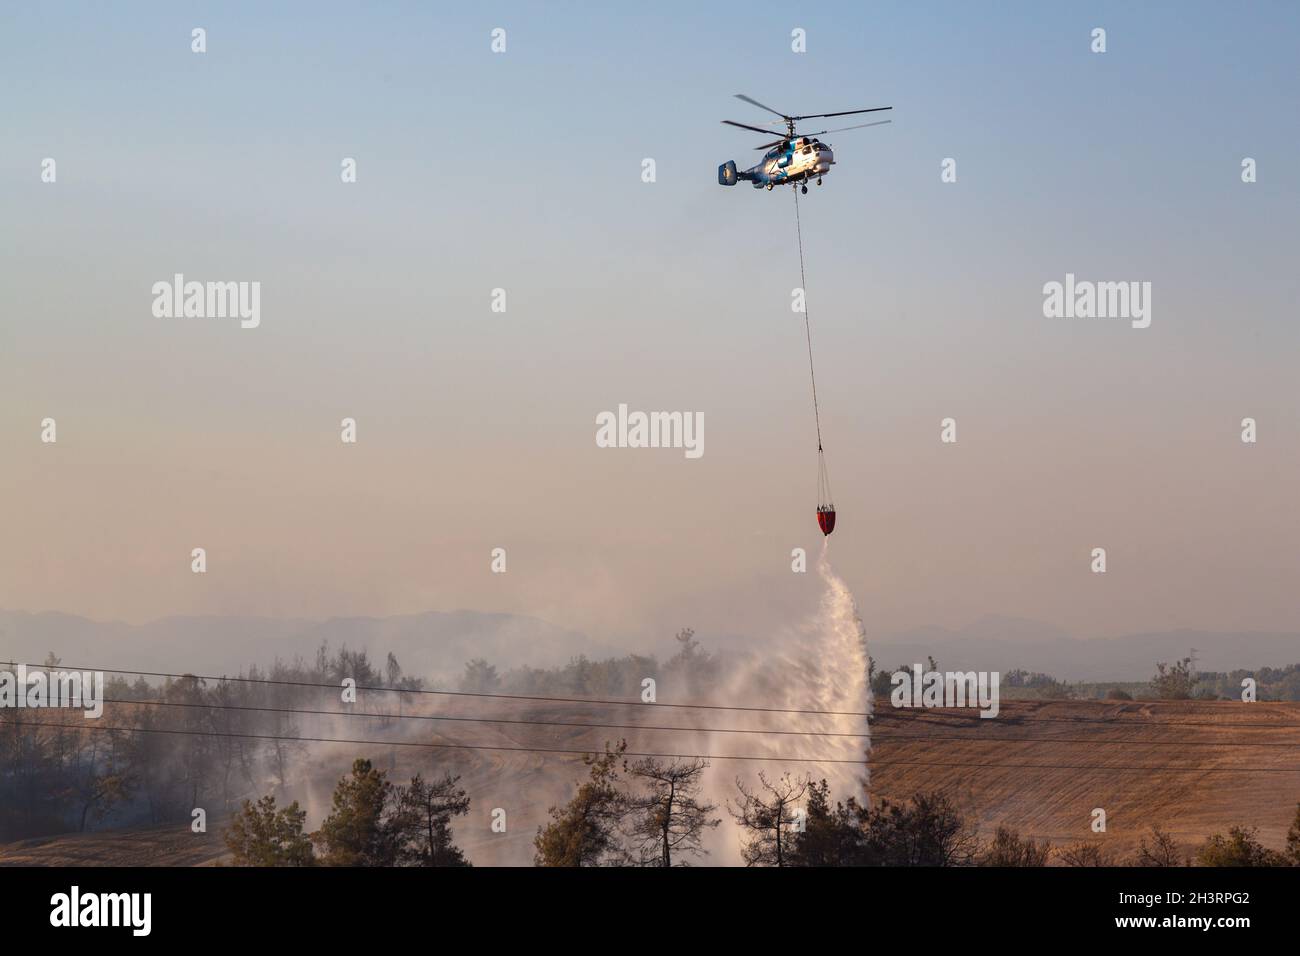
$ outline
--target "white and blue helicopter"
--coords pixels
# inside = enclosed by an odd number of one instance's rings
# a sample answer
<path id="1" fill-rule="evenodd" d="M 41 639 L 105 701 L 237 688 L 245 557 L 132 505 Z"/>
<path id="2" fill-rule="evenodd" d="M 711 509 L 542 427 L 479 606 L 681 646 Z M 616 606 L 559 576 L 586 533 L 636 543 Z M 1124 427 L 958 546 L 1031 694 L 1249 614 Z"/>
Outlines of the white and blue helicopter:
<path id="1" fill-rule="evenodd" d="M 779 116 L 787 129 L 786 135 L 756 148 L 768 150 L 758 164 L 739 172 L 734 159 L 718 167 L 718 180 L 720 185 L 733 186 L 739 181 L 750 181 L 755 188 L 766 187 L 769 191 L 778 185 L 800 186 L 804 194 L 808 193 L 807 182 L 814 178 L 819 186 L 835 161 L 831 146 L 818 140 L 817 136 L 854 129 L 888 124 L 890 119 L 853 126 L 802 134 L 796 133 L 795 124 L 800 120 L 835 117 L 888 110 L 893 107 L 884 107 L 798 116 L 786 115 L 742 94 L 735 94 L 737 98 Z M 776 131 L 724 119 L 723 123 L 766 135 L 773 135 Z M 772 121 L 769 126 L 780 125 Z"/>

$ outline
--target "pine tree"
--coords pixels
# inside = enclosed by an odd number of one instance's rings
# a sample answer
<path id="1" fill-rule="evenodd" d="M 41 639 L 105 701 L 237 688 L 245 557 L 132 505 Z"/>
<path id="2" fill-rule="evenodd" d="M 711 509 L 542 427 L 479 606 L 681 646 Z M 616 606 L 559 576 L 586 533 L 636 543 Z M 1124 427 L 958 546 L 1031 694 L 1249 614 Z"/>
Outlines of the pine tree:
<path id="1" fill-rule="evenodd" d="M 1295 816 L 1287 835 L 1285 854 L 1292 866 L 1300 866 L 1300 803 L 1298 803 Z"/>
<path id="2" fill-rule="evenodd" d="M 306 814 L 295 802 L 277 811 L 275 796 L 267 795 L 254 804 L 246 799 L 225 835 L 225 841 L 232 854 L 236 865 L 269 867 L 310 866 L 314 862 L 312 844 L 302 830 Z"/>
<path id="3" fill-rule="evenodd" d="M 420 775 L 415 776 L 408 787 L 399 788 L 396 797 L 397 811 L 395 822 L 401 843 L 399 861 L 410 865 L 432 867 L 464 867 L 470 865 L 452 839 L 450 824 L 452 817 L 469 813 L 470 799 L 464 790 L 457 787 L 458 777 L 448 773 L 443 778 L 427 784 Z"/>
<path id="4" fill-rule="evenodd" d="M 1285 866 L 1289 862 L 1283 854 L 1263 846 L 1257 838 L 1257 827 L 1231 826 L 1227 835 L 1214 834 L 1197 850 L 1194 860 L 1196 866 L 1219 867 L 1262 867 Z"/>
<path id="5" fill-rule="evenodd" d="M 730 809 L 731 815 L 748 834 L 742 846 L 742 858 L 748 866 L 790 866 L 789 854 L 795 841 L 793 828 L 797 821 L 795 810 L 811 786 L 808 778 L 792 778 L 787 773 L 773 784 L 760 771 L 759 776 L 762 793 L 750 789 L 738 778 L 735 784 L 741 796 L 736 807 Z"/>
<path id="6" fill-rule="evenodd" d="M 610 865 L 624 862 L 627 856 L 619 840 L 619 829 L 627 810 L 627 801 L 619 786 L 618 763 L 628 744 L 624 741 L 611 750 L 607 743 L 604 756 L 584 758 L 590 768 L 589 779 L 580 785 L 574 797 L 565 806 L 550 808 L 551 822 L 538 830 L 535 840 L 535 866 L 572 867 Z"/>
<path id="7" fill-rule="evenodd" d="M 862 810 L 852 796 L 847 803 L 836 803 L 832 806 L 828 782 L 824 779 L 809 786 L 804 829 L 793 834 L 786 865 L 811 867 L 826 866 L 858 866 L 878 864 L 878 860 L 871 857 L 867 847 L 867 835 L 862 825 Z"/>
<path id="8" fill-rule="evenodd" d="M 716 805 L 698 801 L 703 773 L 709 764 L 701 759 L 663 762 L 655 758 L 646 758 L 631 766 L 631 775 L 647 786 L 645 792 L 630 799 L 629 806 L 633 819 L 631 828 L 634 852 L 644 865 L 667 867 L 686 864 L 680 859 L 684 854 L 701 855 L 708 853 L 701 846 L 704 831 L 719 826 L 721 819 L 709 817 L 717 809 Z M 675 853 L 679 862 L 673 864 Z"/>
<path id="9" fill-rule="evenodd" d="M 320 862 L 332 866 L 391 866 L 396 864 L 400 847 L 398 830 L 391 819 L 393 787 L 386 779 L 385 773 L 374 768 L 369 760 L 358 758 L 353 765 L 351 776 L 340 779 L 333 794 L 332 810 L 312 839 L 320 848 Z"/>

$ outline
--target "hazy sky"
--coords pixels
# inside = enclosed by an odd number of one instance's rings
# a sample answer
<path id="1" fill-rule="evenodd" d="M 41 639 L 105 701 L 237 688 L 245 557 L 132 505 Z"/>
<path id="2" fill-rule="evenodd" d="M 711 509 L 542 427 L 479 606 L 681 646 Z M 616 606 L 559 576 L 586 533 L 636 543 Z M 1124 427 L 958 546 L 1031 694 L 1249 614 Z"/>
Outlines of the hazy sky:
<path id="1" fill-rule="evenodd" d="M 6 4 L 0 14 L 0 449 L 0 606 L 139 621 L 169 614 L 376 615 L 458 607 L 531 613 L 603 636 L 645 640 L 690 623 L 705 632 L 757 633 L 817 592 L 817 576 L 789 573 L 791 548 L 817 548 L 815 442 L 801 319 L 789 306 L 799 276 L 791 192 L 718 187 L 717 164 L 754 162 L 756 136 L 718 123 L 771 118 L 731 96 L 738 91 L 795 114 L 893 105 L 893 125 L 832 135 L 838 166 L 802 200 L 808 290 L 828 461 L 840 519 L 830 550 L 873 630 L 964 623 L 989 612 L 1033 617 L 1087 635 L 1162 628 L 1297 629 L 1300 555 L 1296 185 L 1299 9 L 1293 4 L 823 4 L 797 13 L 787 4 L 521 4 L 469 10 L 454 4 L 82 4 Z M 595 447 L 595 415 L 619 406 L 704 413 L 706 454 Z M 1152 283 L 1152 323 L 1044 318 L 1042 285 L 1066 276 Z M 153 317 L 151 285 L 180 272 L 189 279 L 261 282 L 261 323 Z M 342 417 L 358 419 L 358 444 L 339 441 Z M 940 419 L 956 418 L 958 443 L 940 444 Z M 208 574 L 190 573 L 193 547 L 207 548 Z M 1092 548 L 1108 549 L 1108 573 L 1090 573 Z M 1245 416 L 1258 419 L 1258 444 L 1239 441 Z M 356 157 L 358 183 L 340 183 L 342 158 Z M 490 573 L 492 548 L 507 549 L 508 573 Z M 208 53 L 189 51 L 194 26 L 207 28 Z M 44 417 L 57 419 L 58 444 L 40 443 Z M 1107 29 L 1107 53 L 1089 52 L 1093 27 Z M 1257 160 L 1258 183 L 1241 182 L 1242 158 Z M 943 158 L 957 160 L 957 183 L 939 181 Z M 43 158 L 57 160 L 57 183 L 40 182 Z M 506 29 L 506 53 L 490 52 L 492 28 Z M 807 53 L 790 51 L 793 28 L 807 30 Z M 492 289 L 507 290 L 507 312 L 490 311 Z M 656 159 L 657 182 L 641 182 L 645 157 Z"/>

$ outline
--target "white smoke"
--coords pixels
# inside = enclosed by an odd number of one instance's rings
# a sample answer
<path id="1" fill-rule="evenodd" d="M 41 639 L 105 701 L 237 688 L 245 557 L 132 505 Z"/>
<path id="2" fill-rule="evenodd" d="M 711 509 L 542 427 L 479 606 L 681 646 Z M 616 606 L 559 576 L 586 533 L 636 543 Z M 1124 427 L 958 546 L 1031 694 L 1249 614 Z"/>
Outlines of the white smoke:
<path id="1" fill-rule="evenodd" d="M 871 710 L 866 633 L 853 593 L 830 565 L 826 538 L 816 568 L 821 587 L 815 607 L 797 624 L 784 626 L 742 660 L 728 656 L 722 685 L 699 694 L 711 703 L 762 710 L 701 710 L 670 719 L 686 727 L 731 728 L 755 732 L 723 733 L 700 730 L 635 735 L 633 748 L 680 754 L 743 755 L 773 758 L 760 761 L 713 759 L 705 777 L 703 798 L 716 805 L 723 823 L 704 838 L 710 856 L 692 862 L 705 865 L 740 865 L 741 835 L 726 809 L 738 797 L 736 779 L 758 789 L 758 771 L 774 782 L 784 774 L 829 782 L 832 800 L 862 799 L 868 780 L 868 714 Z M 465 819 L 453 822 L 455 837 L 477 865 L 528 865 L 533 858 L 532 836 L 549 806 L 565 804 L 587 772 L 580 760 L 535 754 L 428 750 L 380 745 L 317 744 L 294 751 L 287 794 L 268 778 L 253 793 L 276 792 L 283 804 L 295 798 L 309 813 L 308 826 L 313 829 L 329 813 L 332 790 L 356 756 L 367 756 L 397 784 L 420 772 L 428 779 L 449 771 L 463 775 L 461 784 L 471 795 L 476 817 L 498 806 L 510 807 L 512 825 L 507 839 Z M 617 740 L 618 731 L 464 723 L 433 726 L 417 720 L 386 722 L 357 718 L 303 716 L 284 732 L 292 735 L 514 747 L 531 746 L 600 751 L 607 740 Z M 418 714 L 551 719 L 584 723 L 615 719 L 605 710 L 577 705 L 561 710 L 524 703 L 414 697 L 400 701 L 382 694 L 372 704 L 377 713 L 398 710 L 410 718 Z M 307 699 L 292 706 L 312 706 Z"/>

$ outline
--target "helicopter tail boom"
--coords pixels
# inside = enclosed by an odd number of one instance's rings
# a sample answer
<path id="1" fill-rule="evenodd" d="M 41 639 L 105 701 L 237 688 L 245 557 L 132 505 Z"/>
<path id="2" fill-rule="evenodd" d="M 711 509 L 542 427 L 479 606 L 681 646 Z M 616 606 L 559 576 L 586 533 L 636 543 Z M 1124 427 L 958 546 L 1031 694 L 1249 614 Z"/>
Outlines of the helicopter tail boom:
<path id="1" fill-rule="evenodd" d="M 720 185 L 733 186 L 739 181 L 754 181 L 758 178 L 751 172 L 738 170 L 734 160 L 730 160 L 718 167 L 718 181 Z"/>

